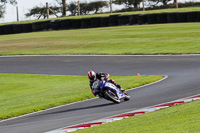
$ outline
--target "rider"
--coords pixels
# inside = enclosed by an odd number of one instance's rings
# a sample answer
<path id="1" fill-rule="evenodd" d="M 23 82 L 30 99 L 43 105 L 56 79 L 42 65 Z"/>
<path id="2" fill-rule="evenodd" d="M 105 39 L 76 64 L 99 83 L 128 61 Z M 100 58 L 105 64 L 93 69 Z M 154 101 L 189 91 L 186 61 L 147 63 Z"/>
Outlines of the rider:
<path id="1" fill-rule="evenodd" d="M 98 81 L 104 80 L 113 84 L 117 87 L 123 92 L 124 91 L 119 84 L 117 84 L 114 80 L 110 79 L 109 78 L 110 75 L 108 73 L 104 73 L 100 72 L 101 73 L 95 73 L 94 71 L 90 70 L 88 73 L 88 77 L 90 80 L 90 84 L 89 82 L 91 90 L 92 88 L 92 86 L 95 81 L 100 80 Z M 95 96 L 96 96 L 95 92 L 92 91 Z"/>

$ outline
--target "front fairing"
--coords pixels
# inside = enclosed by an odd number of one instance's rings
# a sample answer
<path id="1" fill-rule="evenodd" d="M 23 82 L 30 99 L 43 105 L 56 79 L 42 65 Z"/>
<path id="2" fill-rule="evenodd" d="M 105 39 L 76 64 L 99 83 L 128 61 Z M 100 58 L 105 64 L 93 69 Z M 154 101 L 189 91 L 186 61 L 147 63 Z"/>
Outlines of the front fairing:
<path id="1" fill-rule="evenodd" d="M 124 98 L 125 96 L 114 84 L 107 82 L 105 82 L 104 87 L 107 88 L 109 89 L 107 90 L 114 92 L 118 97 L 120 99 Z"/>
<path id="2" fill-rule="evenodd" d="M 100 93 L 106 90 L 110 93 L 110 92 L 114 92 L 117 96 L 120 100 L 121 99 L 125 97 L 125 96 L 115 85 L 104 80 L 100 80 L 102 81 L 95 81 L 95 83 L 93 85 L 93 89 L 101 91 L 100 92 Z"/>

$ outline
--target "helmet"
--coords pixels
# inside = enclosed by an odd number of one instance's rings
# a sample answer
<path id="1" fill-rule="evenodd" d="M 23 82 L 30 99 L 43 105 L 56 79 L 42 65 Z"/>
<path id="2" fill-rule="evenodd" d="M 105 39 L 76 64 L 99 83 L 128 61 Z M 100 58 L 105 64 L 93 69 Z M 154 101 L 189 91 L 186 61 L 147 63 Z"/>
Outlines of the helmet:
<path id="1" fill-rule="evenodd" d="M 88 77 L 90 80 L 94 80 L 96 77 L 96 73 L 94 71 L 90 70 L 88 73 Z"/>

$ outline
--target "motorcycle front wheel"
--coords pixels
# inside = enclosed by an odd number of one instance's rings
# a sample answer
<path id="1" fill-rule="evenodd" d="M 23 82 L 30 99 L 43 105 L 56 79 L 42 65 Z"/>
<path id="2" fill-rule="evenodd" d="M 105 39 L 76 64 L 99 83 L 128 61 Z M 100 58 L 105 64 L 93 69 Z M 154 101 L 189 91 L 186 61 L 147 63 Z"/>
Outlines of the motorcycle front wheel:
<path id="1" fill-rule="evenodd" d="M 130 100 L 130 96 L 125 92 L 124 94 L 125 96 L 124 101 L 126 101 Z"/>
<path id="2" fill-rule="evenodd" d="M 114 102 L 115 103 L 120 103 L 121 102 L 119 98 L 118 100 L 118 97 L 112 92 L 109 93 L 108 91 L 104 91 L 104 94 L 105 98 L 109 100 Z"/>

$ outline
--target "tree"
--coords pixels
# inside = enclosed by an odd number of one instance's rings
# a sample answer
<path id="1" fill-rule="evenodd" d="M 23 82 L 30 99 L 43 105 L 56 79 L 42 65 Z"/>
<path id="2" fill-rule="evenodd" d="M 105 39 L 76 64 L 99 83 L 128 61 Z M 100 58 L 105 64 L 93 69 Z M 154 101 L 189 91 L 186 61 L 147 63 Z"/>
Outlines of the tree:
<path id="1" fill-rule="evenodd" d="M 139 4 L 143 1 L 141 0 L 117 0 L 113 2 L 115 4 L 120 5 L 124 4 L 123 5 L 127 8 L 135 7 L 133 8 L 137 9 L 139 8 Z"/>
<path id="2" fill-rule="evenodd" d="M 42 16 L 44 19 L 47 18 L 46 6 L 40 7 L 37 6 L 29 10 L 29 13 L 25 14 L 26 17 L 30 17 L 33 16 L 38 18 L 39 20 Z M 54 10 L 55 13 L 60 13 L 61 11 L 62 10 L 58 7 L 55 6 L 51 7 L 53 6 L 49 7 Z M 53 15 L 52 11 L 51 13 L 50 11 L 49 15 Z"/>
<path id="3" fill-rule="evenodd" d="M 9 4 L 16 5 L 17 4 L 16 0 L 0 0 L 0 18 L 2 18 L 5 12 L 5 5 L 9 3 Z"/>
<path id="4" fill-rule="evenodd" d="M 108 3 L 104 1 L 99 1 L 95 2 L 85 3 L 80 3 L 80 14 L 82 15 L 86 15 L 92 13 L 98 13 L 98 12 L 101 8 L 109 6 L 108 5 Z M 70 11 L 72 16 L 74 16 L 78 14 L 78 6 L 76 4 L 72 2 L 73 3 L 70 3 L 67 7 L 68 11 Z"/>
<path id="5" fill-rule="evenodd" d="M 163 3 L 163 5 L 167 5 L 168 3 L 169 2 L 173 0 L 160 0 L 161 3 Z"/>
<path id="6" fill-rule="evenodd" d="M 156 3 L 153 5 L 157 5 L 158 3 L 162 3 L 163 5 L 167 5 L 168 3 L 172 1 L 176 2 L 176 0 L 148 0 L 150 4 L 150 2 Z"/>
<path id="7" fill-rule="evenodd" d="M 66 3 L 66 0 L 56 0 L 61 6 L 62 4 L 62 9 L 61 7 L 62 12 L 62 16 L 66 16 L 67 7 L 68 7 Z"/>
<path id="8" fill-rule="evenodd" d="M 83 15 L 88 15 L 92 10 L 93 12 L 93 7 L 90 6 L 89 3 L 80 3 L 80 14 Z"/>
<path id="9" fill-rule="evenodd" d="M 91 7 L 95 13 L 96 14 L 100 9 L 104 7 L 108 7 L 108 2 L 104 1 L 94 1 L 96 2 L 91 2 L 87 5 L 90 6 L 91 6 Z"/>
<path id="10" fill-rule="evenodd" d="M 0 8 L 0 18 L 2 18 L 5 11 L 4 10 L 1 6 Z"/>
<path id="11" fill-rule="evenodd" d="M 70 11 L 71 15 L 71 16 L 75 16 L 76 15 L 78 10 L 77 9 L 77 5 L 75 3 L 71 2 L 71 3 L 67 5 L 67 10 Z"/>

